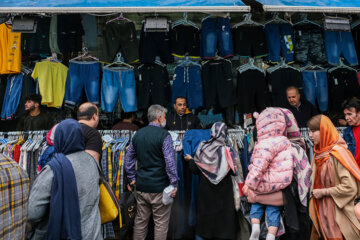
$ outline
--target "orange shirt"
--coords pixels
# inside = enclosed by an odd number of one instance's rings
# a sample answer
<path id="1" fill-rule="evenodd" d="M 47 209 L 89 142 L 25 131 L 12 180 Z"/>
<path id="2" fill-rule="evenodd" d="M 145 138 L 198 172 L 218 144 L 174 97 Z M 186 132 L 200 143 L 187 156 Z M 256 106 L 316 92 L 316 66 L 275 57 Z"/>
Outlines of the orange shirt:
<path id="1" fill-rule="evenodd" d="M 0 26 L 0 74 L 7 74 L 20 73 L 21 69 L 21 33 L 15 33 L 11 32 L 12 26 L 5 23 L 1 23 Z"/>

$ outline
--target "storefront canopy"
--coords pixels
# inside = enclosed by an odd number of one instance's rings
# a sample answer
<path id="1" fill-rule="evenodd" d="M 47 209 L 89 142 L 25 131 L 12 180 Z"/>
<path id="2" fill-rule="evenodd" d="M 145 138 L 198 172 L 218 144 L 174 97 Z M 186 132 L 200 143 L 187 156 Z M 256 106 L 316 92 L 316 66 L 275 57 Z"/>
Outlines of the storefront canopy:
<path id="1" fill-rule="evenodd" d="M 229 0 L 0 0 L 0 12 L 5 13 L 15 12 L 20 13 L 54 13 L 59 12 L 63 13 L 80 12 L 92 13 L 121 12 L 201 12 L 248 12 L 251 8 L 244 5 L 241 1 Z"/>
<path id="2" fill-rule="evenodd" d="M 294 12 L 322 12 L 345 13 L 360 13 L 360 0 L 258 0 L 256 1 L 264 5 L 263 7 L 265 11 L 273 11 Z"/>

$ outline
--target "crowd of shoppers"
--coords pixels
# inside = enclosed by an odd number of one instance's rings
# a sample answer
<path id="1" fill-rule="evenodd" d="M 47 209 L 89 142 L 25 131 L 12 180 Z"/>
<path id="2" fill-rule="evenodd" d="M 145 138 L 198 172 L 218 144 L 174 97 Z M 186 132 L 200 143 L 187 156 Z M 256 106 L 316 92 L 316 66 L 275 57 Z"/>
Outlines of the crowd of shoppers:
<path id="1" fill-rule="evenodd" d="M 298 89 L 291 87 L 287 90 L 289 109 L 277 108 L 267 108 L 259 114 L 255 114 L 257 139 L 252 156 L 248 174 L 241 192 L 246 196 L 241 200 L 249 204 L 251 228 L 250 240 L 260 239 L 261 232 L 266 231 L 266 240 L 283 239 L 360 239 L 360 151 L 357 147 L 360 143 L 360 100 L 355 98 L 347 100 L 343 105 L 345 119 L 349 125 L 342 137 L 326 115 L 317 115 L 312 106 L 301 100 Z M 31 189 L 27 174 L 12 160 L 0 154 L 0 197 L 2 209 L 0 213 L 0 239 L 103 239 L 99 206 L 100 192 L 99 188 L 101 171 L 99 165 L 102 143 L 100 135 L 96 129 L 99 122 L 99 110 L 95 104 L 85 103 L 78 108 L 77 120 L 67 119 L 53 126 L 47 136 L 48 151 L 43 158 L 42 168 Z M 127 190 L 135 193 L 137 206 L 133 235 L 134 240 L 147 239 L 151 218 L 154 224 L 154 235 L 156 240 L 166 240 L 172 212 L 172 203 L 164 204 L 164 189 L 171 187 L 169 197 L 177 201 L 178 183 L 179 179 L 172 138 L 167 130 L 202 129 L 199 119 L 187 110 L 186 99 L 179 96 L 174 102 L 174 114 L 167 115 L 167 109 L 159 105 L 150 106 L 147 113 L 148 126 L 139 129 L 133 123 L 136 113 L 125 114 L 123 121 L 115 125 L 114 129 L 138 130 L 130 142 L 125 157 L 125 170 L 128 181 Z M 197 239 L 236 239 L 240 227 L 234 186 L 239 187 L 234 181 L 239 174 L 238 170 L 239 154 L 229 145 L 227 125 L 221 121 L 212 125 L 210 139 L 199 144 L 193 157 L 185 156 L 184 170 L 199 177 L 196 216 L 197 220 L 193 235 Z M 314 160 L 310 163 L 305 151 L 306 147 L 297 122 L 310 128 L 310 137 L 314 144 Z M 28 98 L 28 114 L 24 118 L 26 127 L 34 125 L 31 119 L 40 115 L 38 96 L 34 95 Z M 266 230 L 260 226 L 265 222 Z"/>

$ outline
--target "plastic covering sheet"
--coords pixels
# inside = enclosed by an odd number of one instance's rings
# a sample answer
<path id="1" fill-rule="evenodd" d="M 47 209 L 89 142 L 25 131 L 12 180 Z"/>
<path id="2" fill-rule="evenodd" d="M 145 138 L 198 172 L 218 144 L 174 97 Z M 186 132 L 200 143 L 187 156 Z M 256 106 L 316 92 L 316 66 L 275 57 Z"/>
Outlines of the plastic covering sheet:
<path id="1" fill-rule="evenodd" d="M 221 7 L 230 6 L 245 6 L 241 1 L 227 0 L 0 0 L 0 7 L 166 7 L 187 6 L 191 7 L 214 6 L 223 6 Z"/>

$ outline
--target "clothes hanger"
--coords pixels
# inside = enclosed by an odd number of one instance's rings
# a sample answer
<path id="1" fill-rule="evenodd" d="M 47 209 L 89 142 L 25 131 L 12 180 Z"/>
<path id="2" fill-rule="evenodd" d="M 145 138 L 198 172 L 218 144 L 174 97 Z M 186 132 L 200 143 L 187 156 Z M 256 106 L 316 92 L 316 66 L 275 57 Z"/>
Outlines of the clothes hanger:
<path id="1" fill-rule="evenodd" d="M 252 15 L 251 13 L 247 13 L 243 15 L 244 19 L 244 20 L 234 25 L 232 28 L 236 28 L 240 26 L 247 25 L 260 26 L 264 26 L 263 24 L 256 22 L 252 20 Z"/>
<path id="2" fill-rule="evenodd" d="M 199 26 L 195 23 L 189 20 L 188 19 L 188 15 L 186 12 L 183 14 L 183 18 L 174 22 L 172 25 L 172 27 L 175 27 L 179 25 L 188 25 L 193 27 L 197 29 L 199 29 Z"/>
<path id="3" fill-rule="evenodd" d="M 57 55 L 56 53 L 52 53 L 52 54 L 50 57 L 46 57 L 48 58 L 41 60 L 44 61 L 49 61 L 57 63 L 62 63 L 60 62 L 62 61 L 58 60 Z"/>
<path id="4" fill-rule="evenodd" d="M 99 61 L 99 59 L 90 55 L 88 52 L 88 50 L 85 46 L 82 50 L 83 50 L 83 54 L 80 55 L 76 57 L 69 60 L 69 62 L 72 62 L 79 59 L 85 60 L 83 59 L 88 58 L 92 60 Z"/>
<path id="5" fill-rule="evenodd" d="M 265 74 L 265 71 L 261 68 L 255 65 L 254 62 L 255 62 L 253 58 L 249 58 L 249 59 L 248 63 L 247 63 L 243 65 L 238 67 L 237 70 L 240 72 L 238 73 L 242 73 L 248 70 L 257 70 L 264 74 Z"/>
<path id="6" fill-rule="evenodd" d="M 321 25 L 317 23 L 312 21 L 307 18 L 307 14 L 305 13 L 300 15 L 302 16 L 302 20 L 300 20 L 300 21 L 293 24 L 293 26 L 295 26 L 301 24 L 312 24 L 318 26 L 318 27 L 322 27 Z"/>
<path id="7" fill-rule="evenodd" d="M 301 68 L 300 67 L 300 71 L 309 70 L 323 70 L 324 68 L 319 65 L 314 65 L 309 61 L 308 60 L 308 64 L 305 66 Z"/>
<path id="8" fill-rule="evenodd" d="M 186 56 L 184 61 L 183 61 L 175 67 L 184 66 L 188 65 L 186 64 L 193 65 L 201 67 L 201 64 L 195 62 L 191 60 L 190 60 L 189 56 Z"/>
<path id="9" fill-rule="evenodd" d="M 329 69 L 328 72 L 330 73 L 335 70 L 341 68 L 343 68 L 357 72 L 356 71 L 356 69 L 344 64 L 343 60 L 342 59 L 342 58 L 339 59 L 339 63 L 338 65 L 334 67 Z"/>
<path id="10" fill-rule="evenodd" d="M 267 72 L 270 73 L 271 73 L 279 69 L 285 69 L 287 68 L 292 69 L 297 71 L 301 71 L 300 70 L 296 68 L 291 66 L 286 63 L 284 58 L 282 56 L 280 59 L 280 62 L 276 65 L 267 69 Z"/>
<path id="11" fill-rule="evenodd" d="M 117 20 L 130 22 L 135 24 L 135 23 L 134 21 L 123 16 L 123 13 L 119 13 L 121 14 L 117 17 L 113 19 L 107 21 L 106 24 L 108 24 L 112 22 Z"/>
<path id="12" fill-rule="evenodd" d="M 104 68 L 106 69 L 110 69 L 111 66 L 117 65 L 124 66 L 130 69 L 131 69 L 135 68 L 133 66 L 122 61 L 121 60 L 121 53 L 119 53 L 116 55 L 116 59 L 113 63 L 109 63 L 111 64 L 105 66 Z"/>
<path id="13" fill-rule="evenodd" d="M 279 13 L 275 12 L 277 13 L 273 13 L 272 15 L 272 19 L 271 19 L 264 24 L 265 25 L 271 23 L 279 23 L 290 24 L 288 23 L 292 24 L 291 23 L 279 17 Z"/>

